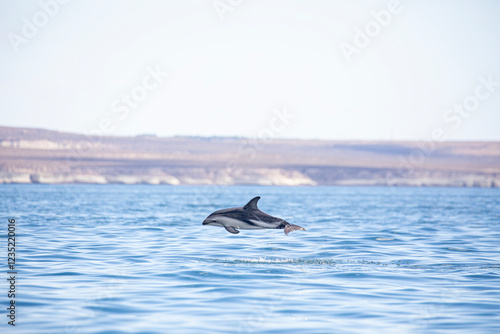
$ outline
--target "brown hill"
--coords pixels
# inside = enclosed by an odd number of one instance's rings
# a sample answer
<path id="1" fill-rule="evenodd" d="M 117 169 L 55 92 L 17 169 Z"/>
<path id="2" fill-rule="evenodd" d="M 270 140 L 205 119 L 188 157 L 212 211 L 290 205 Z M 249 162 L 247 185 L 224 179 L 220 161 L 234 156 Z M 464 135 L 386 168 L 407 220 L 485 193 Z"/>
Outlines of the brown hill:
<path id="1" fill-rule="evenodd" d="M 465 186 L 500 187 L 500 142 L 437 142 L 371 141 L 269 140 L 238 138 L 172 137 L 164 138 L 152 136 L 120 137 L 100 137 L 38 129 L 0 127 L 0 183 L 103 183 L 204 184 L 319 185 L 376 185 Z"/>

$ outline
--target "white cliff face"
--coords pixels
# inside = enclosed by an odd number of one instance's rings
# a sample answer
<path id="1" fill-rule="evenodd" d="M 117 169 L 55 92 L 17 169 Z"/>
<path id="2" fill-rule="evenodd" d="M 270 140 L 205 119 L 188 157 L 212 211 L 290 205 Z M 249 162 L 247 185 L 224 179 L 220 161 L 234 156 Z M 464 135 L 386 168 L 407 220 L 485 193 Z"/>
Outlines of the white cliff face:
<path id="1" fill-rule="evenodd" d="M 162 184 L 173 185 L 178 185 L 182 183 L 175 177 L 166 175 L 162 176 L 138 175 L 118 175 L 116 176 L 106 176 L 105 179 L 106 183 L 115 184 L 145 184 L 158 185 Z"/>
<path id="2" fill-rule="evenodd" d="M 301 173 L 297 171 L 291 171 L 280 169 L 260 169 L 261 175 L 260 179 L 262 183 L 260 184 L 273 185 L 289 186 L 312 185 L 316 185 L 316 182 Z"/>
<path id="3" fill-rule="evenodd" d="M 316 181 L 298 171 L 294 171 L 278 169 L 251 169 L 234 175 L 227 175 L 214 177 L 213 173 L 209 173 L 198 171 L 191 173 L 187 170 L 182 176 L 164 175 L 135 175 L 131 174 L 115 175 L 85 174 L 63 175 L 47 171 L 34 173 L 18 172 L 0 172 L 0 183 L 38 183 L 47 184 L 70 183 L 107 184 L 145 184 L 158 185 L 162 184 L 171 185 L 247 185 L 312 186 L 317 185 Z M 447 177 L 441 173 L 437 175 L 416 175 L 405 178 L 398 177 L 382 179 L 378 178 L 359 178 L 353 177 L 332 181 L 329 185 L 360 186 L 364 185 L 383 186 L 442 186 L 465 187 L 500 187 L 500 175 L 468 174 L 460 176 Z"/>
<path id="4" fill-rule="evenodd" d="M 72 148 L 75 146 L 74 143 L 69 143 L 65 144 L 48 140 L 4 140 L 0 142 L 0 147 L 9 148 L 29 149 L 48 150 L 58 150 Z"/>
<path id="5" fill-rule="evenodd" d="M 32 183 L 52 184 L 61 183 L 77 183 L 100 184 L 107 184 L 106 178 L 100 175 L 73 175 L 69 176 L 49 174 L 31 174 L 30 177 Z"/>
<path id="6" fill-rule="evenodd" d="M 4 183 L 8 184 L 9 183 L 21 183 L 19 184 L 26 183 L 32 183 L 30 176 L 30 174 L 26 173 L 0 173 L 0 184 Z"/>
<path id="7" fill-rule="evenodd" d="M 199 172 L 193 173 L 188 177 L 184 176 L 178 178 L 171 175 L 108 175 L 90 174 L 60 175 L 52 173 L 44 173 L 42 172 L 29 174 L 25 173 L 4 173 L 0 174 L 0 183 L 40 183 L 44 184 L 69 183 L 117 184 L 148 184 L 157 185 L 161 184 L 174 185 L 186 184 L 187 185 L 239 185 L 248 184 L 289 186 L 316 185 L 316 182 L 297 171 L 290 171 L 279 169 L 259 169 L 257 170 L 248 170 L 242 175 L 235 176 L 227 175 L 223 178 L 219 177 L 215 178 L 211 177 L 209 173 Z"/>
<path id="8" fill-rule="evenodd" d="M 310 185 L 316 185 L 315 181 L 297 171 L 291 171 L 275 168 L 271 169 L 267 168 L 260 168 L 250 169 L 246 169 L 222 173 L 199 172 L 198 177 L 181 178 L 181 182 L 190 184 L 226 185 L 280 185 L 287 186 Z"/>
<path id="9" fill-rule="evenodd" d="M 106 148 L 111 150 L 113 147 L 109 145 L 104 145 L 98 142 L 94 143 L 87 141 L 70 141 L 72 140 L 54 141 L 41 139 L 39 140 L 4 140 L 0 141 L 0 148 L 32 149 L 35 150 L 63 150 L 84 151 L 88 151 L 93 144 L 100 149 Z"/>

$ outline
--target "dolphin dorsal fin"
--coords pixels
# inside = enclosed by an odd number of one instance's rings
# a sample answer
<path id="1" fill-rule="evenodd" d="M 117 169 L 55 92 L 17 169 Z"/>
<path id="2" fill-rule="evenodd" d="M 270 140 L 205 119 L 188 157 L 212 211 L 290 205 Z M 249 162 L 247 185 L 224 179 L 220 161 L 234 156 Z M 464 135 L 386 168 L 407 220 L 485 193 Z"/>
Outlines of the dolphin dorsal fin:
<path id="1" fill-rule="evenodd" d="M 243 208 L 245 210 L 259 210 L 257 206 L 257 202 L 259 201 L 260 197 L 261 196 L 257 196 L 250 200 Z"/>

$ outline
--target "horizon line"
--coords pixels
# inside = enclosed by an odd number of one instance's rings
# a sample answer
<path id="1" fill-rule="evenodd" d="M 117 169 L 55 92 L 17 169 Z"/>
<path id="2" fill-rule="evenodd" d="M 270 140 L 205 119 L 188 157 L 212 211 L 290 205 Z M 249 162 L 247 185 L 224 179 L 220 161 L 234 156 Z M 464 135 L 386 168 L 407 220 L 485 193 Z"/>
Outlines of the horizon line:
<path id="1" fill-rule="evenodd" d="M 146 138 L 148 137 L 161 139 L 164 138 L 186 138 L 209 139 L 261 140 L 266 141 L 308 141 L 331 142 L 412 142 L 416 143 L 421 142 L 457 143 L 500 143 L 500 139 L 491 139 L 487 140 L 477 139 L 460 140 L 452 139 L 437 140 L 427 139 L 335 139 L 331 138 L 327 139 L 323 138 L 307 138 L 287 137 L 265 138 L 230 135 L 183 135 L 179 134 L 167 135 L 160 135 L 152 133 L 141 133 L 133 135 L 97 134 L 88 134 L 80 132 L 75 132 L 37 127 L 25 126 L 17 126 L 1 125 L 0 123 L 0 128 L 6 128 L 24 130 L 37 130 L 55 132 L 65 134 L 78 135 L 88 137 L 126 138 Z"/>

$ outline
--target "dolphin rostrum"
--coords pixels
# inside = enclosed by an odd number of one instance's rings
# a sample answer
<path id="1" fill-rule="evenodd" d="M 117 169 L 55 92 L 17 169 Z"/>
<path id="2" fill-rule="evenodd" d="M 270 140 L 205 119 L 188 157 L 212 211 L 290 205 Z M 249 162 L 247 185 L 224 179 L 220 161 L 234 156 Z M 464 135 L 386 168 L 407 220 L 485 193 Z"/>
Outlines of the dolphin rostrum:
<path id="1" fill-rule="evenodd" d="M 218 210 L 211 214 L 203 221 L 202 225 L 222 226 L 229 232 L 235 234 L 239 233 L 238 229 L 284 229 L 284 232 L 287 236 L 289 232 L 297 230 L 306 230 L 299 226 L 291 224 L 280 218 L 271 216 L 258 209 L 257 203 L 260 198 L 259 195 L 249 201 L 245 206 L 241 207 Z"/>

